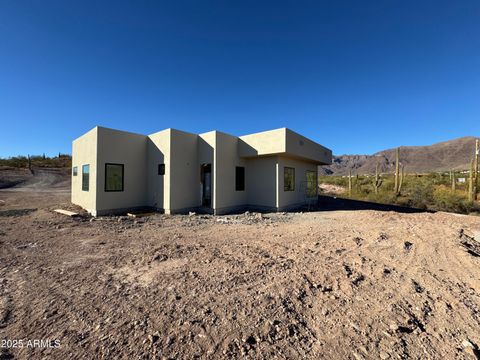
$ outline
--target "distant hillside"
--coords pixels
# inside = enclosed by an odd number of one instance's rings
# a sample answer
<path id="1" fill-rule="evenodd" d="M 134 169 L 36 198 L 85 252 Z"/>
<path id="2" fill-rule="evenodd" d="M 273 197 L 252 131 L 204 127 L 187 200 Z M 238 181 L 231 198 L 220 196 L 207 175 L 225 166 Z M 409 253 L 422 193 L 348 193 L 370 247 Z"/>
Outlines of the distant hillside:
<path id="1" fill-rule="evenodd" d="M 464 170 L 469 168 L 470 160 L 474 153 L 475 145 L 475 137 L 464 137 L 442 142 L 427 146 L 404 146 L 400 147 L 400 162 L 405 165 L 405 171 L 410 173 L 421 172 L 431 172 L 453 170 Z M 395 149 L 387 149 L 371 155 L 350 155 L 334 156 L 332 165 L 321 167 L 319 174 L 324 175 L 334 174 L 337 175 L 346 175 L 351 168 L 353 174 L 370 174 L 375 172 L 375 168 L 377 163 L 381 172 L 390 172 L 394 170 L 395 162 Z"/>

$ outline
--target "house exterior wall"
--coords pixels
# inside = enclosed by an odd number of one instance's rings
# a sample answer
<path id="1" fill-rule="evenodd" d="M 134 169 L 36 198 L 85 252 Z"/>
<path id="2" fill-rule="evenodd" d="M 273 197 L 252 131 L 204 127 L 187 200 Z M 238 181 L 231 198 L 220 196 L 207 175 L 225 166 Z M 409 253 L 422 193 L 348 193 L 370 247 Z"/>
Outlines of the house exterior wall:
<path id="1" fill-rule="evenodd" d="M 286 150 L 286 129 L 284 128 L 277 129 L 243 136 L 238 137 L 241 141 L 241 145 L 239 148 L 239 152 L 240 156 L 247 157 L 284 153 Z"/>
<path id="2" fill-rule="evenodd" d="M 78 176 L 72 176 L 72 180 L 71 184 L 72 188 L 71 195 L 71 201 L 72 203 L 80 206 L 90 212 L 94 212 L 96 208 L 97 176 L 96 168 L 97 166 L 97 152 L 98 129 L 97 126 L 72 142 L 72 168 L 77 166 Z M 82 166 L 88 164 L 90 167 L 89 191 L 82 191 Z"/>
<path id="3" fill-rule="evenodd" d="M 72 177 L 72 202 L 83 207 L 95 215 L 119 212 L 134 208 L 151 207 L 170 213 L 186 212 L 201 207 L 201 165 L 211 163 L 212 175 L 212 191 L 211 208 L 217 214 L 235 211 L 247 207 L 271 210 L 283 210 L 305 203 L 306 171 L 317 173 L 317 165 L 331 161 L 331 151 L 287 129 L 279 129 L 246 136 L 240 138 L 216 131 L 197 135 L 173 129 L 167 129 L 147 136 L 104 128 L 96 127 L 73 142 L 72 155 L 73 166 L 77 166 L 79 175 Z M 124 164 L 124 191 L 105 192 L 105 163 Z M 295 168 L 295 191 L 284 191 L 284 170 L 286 166 Z M 236 191 L 236 166 L 245 167 L 245 191 Z M 85 163 L 90 165 L 90 191 L 82 191 L 82 167 Z M 158 164 L 165 164 L 165 175 L 158 175 Z"/>
<path id="4" fill-rule="evenodd" d="M 171 171 L 170 167 L 171 161 L 171 129 L 167 129 L 162 131 L 149 135 L 147 141 L 147 180 L 147 186 L 148 190 L 147 197 L 147 206 L 162 210 L 170 208 L 170 177 Z M 158 164 L 165 164 L 165 175 L 158 175 Z"/>
<path id="5" fill-rule="evenodd" d="M 97 192 L 96 209 L 98 214 L 114 212 L 118 209 L 126 209 L 146 206 L 147 200 L 147 136 L 99 127 L 98 128 L 97 161 Z M 124 164 L 124 187 L 123 191 L 105 192 L 105 163 Z"/>
<path id="6" fill-rule="evenodd" d="M 332 160 L 332 154 L 331 150 L 324 147 L 303 136 L 292 131 L 288 129 L 285 129 L 286 139 L 286 148 L 285 152 L 291 157 L 295 157 L 296 156 L 300 158 L 310 160 L 319 163 L 325 164 L 330 164 Z"/>
<path id="7" fill-rule="evenodd" d="M 198 144 L 198 162 L 199 166 L 203 164 L 211 164 L 212 168 L 212 185 L 212 208 L 215 209 L 216 207 L 216 200 L 217 200 L 215 191 L 216 187 L 216 149 L 217 131 L 213 131 L 205 133 L 199 135 Z M 198 184 L 199 194 L 198 196 L 200 197 L 200 184 Z"/>
<path id="8" fill-rule="evenodd" d="M 170 194 L 170 206 L 164 208 L 166 213 L 174 213 L 187 211 L 201 205 L 200 188 L 200 167 L 198 157 L 198 135 L 172 129 L 171 132 L 171 156 L 169 177 L 171 186 L 169 186 Z"/>
<path id="9" fill-rule="evenodd" d="M 316 175 L 318 170 L 317 164 L 283 156 L 278 156 L 278 174 L 277 178 L 278 188 L 277 186 L 278 192 L 277 206 L 278 210 L 282 210 L 297 206 L 305 203 L 306 171 L 313 171 Z M 295 169 L 295 184 L 294 191 L 284 191 L 284 167 L 290 167 Z"/>
<path id="10" fill-rule="evenodd" d="M 236 191 L 236 166 L 245 167 L 246 161 L 238 155 L 238 138 L 221 132 L 216 132 L 215 161 L 215 185 L 214 190 L 216 199 L 215 206 L 216 213 L 228 212 L 240 207 L 244 207 L 247 203 L 247 190 L 241 191 Z"/>
<path id="11" fill-rule="evenodd" d="M 247 202 L 252 207 L 257 208 L 274 209 L 276 208 L 277 188 L 276 184 L 277 182 L 276 176 L 277 156 L 268 156 L 264 157 L 247 159 L 246 164 L 246 180 Z"/>

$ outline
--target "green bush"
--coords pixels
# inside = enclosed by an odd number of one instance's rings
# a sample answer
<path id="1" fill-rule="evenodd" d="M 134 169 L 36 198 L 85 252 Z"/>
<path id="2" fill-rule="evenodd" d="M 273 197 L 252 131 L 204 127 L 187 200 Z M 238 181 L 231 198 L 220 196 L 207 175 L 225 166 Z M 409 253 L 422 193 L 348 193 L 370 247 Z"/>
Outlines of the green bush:
<path id="1" fill-rule="evenodd" d="M 434 190 L 433 181 L 425 177 L 417 178 L 412 177 L 405 181 L 403 193 L 404 193 L 408 200 L 406 205 L 412 207 L 423 209 L 428 209 L 429 205 L 433 203 L 433 196 Z"/>

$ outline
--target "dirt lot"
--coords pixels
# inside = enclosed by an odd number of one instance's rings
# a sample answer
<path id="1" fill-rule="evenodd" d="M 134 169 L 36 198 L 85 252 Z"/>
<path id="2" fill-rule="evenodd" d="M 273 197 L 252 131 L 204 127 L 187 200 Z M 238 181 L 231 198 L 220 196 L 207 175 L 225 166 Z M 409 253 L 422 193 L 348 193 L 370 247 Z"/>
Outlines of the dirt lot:
<path id="1" fill-rule="evenodd" d="M 480 341 L 480 246 L 471 236 L 480 229 L 480 218 L 442 213 L 407 214 L 366 210 L 230 216 L 174 216 L 156 215 L 135 220 L 124 217 L 91 219 L 87 216 L 71 218 L 51 212 L 56 207 L 71 209 L 67 191 L 0 191 L 0 339 L 23 340 L 24 348 L 2 348 L 0 359 L 185 358 L 219 358 L 434 359 L 478 358 Z M 26 348 L 27 340 L 59 340 L 59 348 Z"/>
<path id="2" fill-rule="evenodd" d="M 33 191 L 37 192 L 44 191 L 68 192 L 70 187 L 70 168 L 34 168 L 31 170 L 0 166 L 0 189 L 8 189 L 14 191 Z"/>

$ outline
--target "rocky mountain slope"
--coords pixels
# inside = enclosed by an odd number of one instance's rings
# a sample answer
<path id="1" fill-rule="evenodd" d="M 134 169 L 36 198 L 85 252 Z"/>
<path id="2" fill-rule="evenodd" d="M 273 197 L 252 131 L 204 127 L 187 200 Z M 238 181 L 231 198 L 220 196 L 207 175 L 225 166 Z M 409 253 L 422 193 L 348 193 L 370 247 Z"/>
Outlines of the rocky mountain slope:
<path id="1" fill-rule="evenodd" d="M 427 146 L 404 146 L 400 147 L 400 161 L 405 167 L 405 172 L 414 173 L 454 170 L 464 170 L 469 168 L 470 160 L 474 153 L 475 145 L 475 137 L 463 137 L 448 141 L 442 142 Z M 376 153 L 372 155 L 348 155 L 334 156 L 333 164 L 329 166 L 324 166 L 320 168 L 320 174 L 324 175 L 328 174 L 341 175 L 347 174 L 350 169 L 356 174 L 365 174 L 374 173 L 377 162 L 381 172 L 388 172 L 393 171 L 395 164 L 395 149 L 388 149 Z"/>

